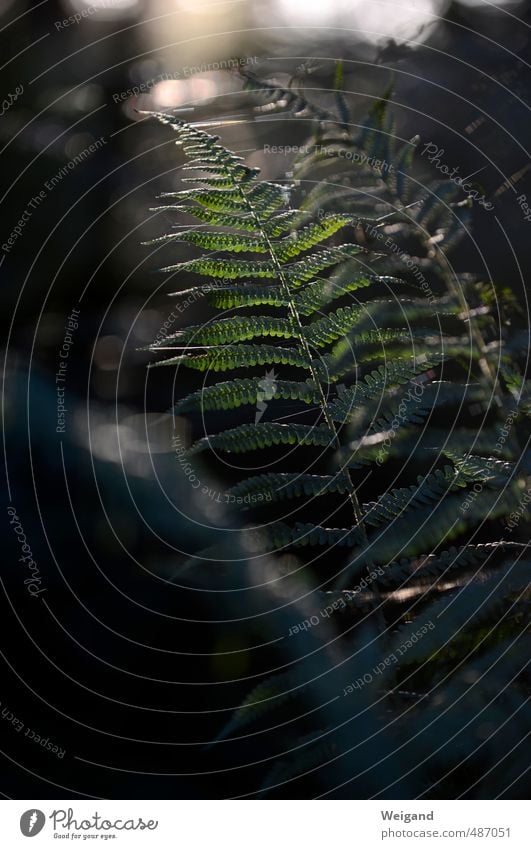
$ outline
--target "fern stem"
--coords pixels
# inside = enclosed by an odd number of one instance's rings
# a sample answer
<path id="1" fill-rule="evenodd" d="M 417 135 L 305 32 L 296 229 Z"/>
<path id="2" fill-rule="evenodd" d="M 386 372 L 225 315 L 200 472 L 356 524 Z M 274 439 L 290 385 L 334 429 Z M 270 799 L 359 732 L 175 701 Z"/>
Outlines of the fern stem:
<path id="1" fill-rule="evenodd" d="M 289 312 L 294 323 L 297 334 L 297 338 L 307 360 L 310 373 L 319 394 L 321 413 L 333 437 L 333 445 L 337 450 L 341 445 L 335 423 L 329 411 L 323 387 L 314 365 L 311 352 L 298 311 L 292 297 L 291 290 L 276 255 L 270 239 L 252 205 L 249 201 L 245 193 L 239 184 L 234 183 L 235 188 L 237 188 L 267 247 L 286 299 Z M 348 490 L 348 496 L 353 510 L 354 520 L 366 541 L 367 537 L 362 511 L 349 470 L 343 469 L 342 473 Z"/>
<path id="2" fill-rule="evenodd" d="M 496 372 L 492 369 L 491 364 L 488 359 L 484 356 L 486 345 L 483 335 L 475 317 L 470 314 L 470 309 L 466 298 L 460 286 L 457 286 L 451 274 L 448 269 L 446 255 L 441 252 L 437 252 L 434 257 L 434 260 L 438 266 L 441 277 L 445 284 L 448 291 L 456 297 L 466 317 L 470 327 L 472 336 L 477 347 L 481 354 L 478 362 L 483 375 L 489 385 L 490 384 L 493 391 L 498 390 L 498 382 Z"/>

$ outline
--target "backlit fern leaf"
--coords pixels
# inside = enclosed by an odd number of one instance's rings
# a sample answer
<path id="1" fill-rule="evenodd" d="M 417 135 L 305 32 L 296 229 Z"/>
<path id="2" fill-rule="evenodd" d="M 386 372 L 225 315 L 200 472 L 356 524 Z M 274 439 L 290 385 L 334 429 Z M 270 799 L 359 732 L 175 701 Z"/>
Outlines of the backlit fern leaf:
<path id="1" fill-rule="evenodd" d="M 173 409 L 175 413 L 179 414 L 196 409 L 205 411 L 212 410 L 230 410 L 246 404 L 255 405 L 264 393 L 264 378 L 241 379 L 223 382 L 197 390 L 176 403 Z M 284 399 L 289 400 L 297 400 L 307 404 L 317 404 L 319 400 L 318 391 L 308 382 L 299 382 L 280 380 L 275 380 L 271 388 L 267 393 L 268 400 Z"/>
<path id="2" fill-rule="evenodd" d="M 154 363 L 151 366 L 172 365 L 182 366 L 200 371 L 211 370 L 215 372 L 266 365 L 287 365 L 307 370 L 309 366 L 307 358 L 296 349 L 265 345 L 223 345 L 216 348 L 212 348 L 201 354 L 193 354 L 187 353 Z M 166 348 L 165 340 L 153 346 L 153 350 Z M 316 363 L 314 367 L 318 368 L 320 364 Z"/>
<path id="3" fill-rule="evenodd" d="M 417 359 L 413 358 L 395 359 L 364 376 L 362 380 L 351 387 L 345 388 L 339 397 L 331 403 L 330 408 L 335 421 L 345 422 L 350 419 L 358 406 L 363 406 L 372 400 L 377 399 L 379 404 L 390 388 L 409 383 L 439 362 L 443 357 L 432 356 L 423 354 Z M 412 388 L 414 397 L 416 393 L 416 387 L 421 384 L 415 384 Z"/>
<path id="4" fill-rule="evenodd" d="M 225 431 L 219 434 L 205 437 L 192 444 L 188 450 L 191 455 L 208 449 L 233 453 L 241 453 L 278 445 L 308 445 L 328 447 L 335 436 L 326 426 L 315 426 L 296 424 L 284 424 L 264 422 L 256 424 L 245 424 Z"/>
<path id="5" fill-rule="evenodd" d="M 222 345 L 268 336 L 289 339 L 294 338 L 295 331 L 289 319 L 264 316 L 257 316 L 237 317 L 222 319 L 199 325 L 191 326 L 170 335 L 152 347 L 170 347 L 173 343 L 174 347 Z"/>
<path id="6" fill-rule="evenodd" d="M 435 502 L 450 491 L 462 487 L 466 487 L 467 483 L 452 467 L 447 467 L 443 470 L 437 470 L 433 473 L 424 477 L 419 477 L 417 483 L 411 486 L 392 490 L 379 498 L 377 502 L 366 504 L 364 520 L 370 525 L 379 526 L 409 510 L 415 510 Z"/>

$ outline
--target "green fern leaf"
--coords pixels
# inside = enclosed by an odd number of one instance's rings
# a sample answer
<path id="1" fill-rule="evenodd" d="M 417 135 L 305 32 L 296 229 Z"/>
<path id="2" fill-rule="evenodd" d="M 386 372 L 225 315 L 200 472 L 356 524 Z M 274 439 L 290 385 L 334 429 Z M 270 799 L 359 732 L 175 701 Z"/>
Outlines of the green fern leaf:
<path id="1" fill-rule="evenodd" d="M 289 302 L 284 295 L 281 287 L 275 286 L 246 285 L 240 286 L 205 287 L 196 287 L 179 294 L 189 294 L 205 292 L 209 304 L 222 309 L 236 308 L 265 305 L 281 308 L 287 307 Z"/>
<path id="2" fill-rule="evenodd" d="M 268 336 L 289 339 L 294 338 L 296 334 L 291 321 L 285 318 L 275 318 L 268 316 L 249 316 L 243 317 L 237 316 L 229 318 L 212 321 L 208 324 L 190 326 L 174 333 L 159 342 L 153 344 L 152 349 L 154 350 L 158 347 L 173 347 L 223 345 L 229 343 L 250 340 L 257 337 Z"/>
<path id="3" fill-rule="evenodd" d="M 353 387 L 347 388 L 343 391 L 342 395 L 330 405 L 331 413 L 335 420 L 342 422 L 348 421 L 357 405 L 365 404 L 369 400 L 380 399 L 387 390 L 392 387 L 409 383 L 428 369 L 432 368 L 441 361 L 442 355 L 437 356 L 421 355 L 418 359 L 412 358 L 397 359 L 381 366 L 367 375 Z"/>
<path id="4" fill-rule="evenodd" d="M 257 223 L 248 213 L 235 215 L 204 208 L 199 206 L 183 205 L 164 205 L 153 208 L 149 211 L 169 211 L 189 215 L 206 224 L 214 226 L 223 226 L 237 230 L 241 230 L 253 233 L 258 233 L 259 229 Z M 169 234 L 159 238 L 159 241 L 167 241 L 174 238 L 174 234 Z M 156 239 L 146 244 L 156 243 Z"/>
<path id="5" fill-rule="evenodd" d="M 223 232 L 211 232 L 191 230 L 161 236 L 144 244 L 148 245 L 171 240 L 177 242 L 185 242 L 201 248 L 214 251 L 246 252 L 267 253 L 267 247 L 263 242 L 263 240 L 243 235 Z"/>
<path id="6" fill-rule="evenodd" d="M 291 547 L 324 546 L 331 548 L 336 547 L 345 547 L 349 548 L 363 544 L 365 540 L 364 530 L 357 526 L 349 528 L 331 528 L 323 527 L 309 523 L 297 523 L 292 527 L 283 522 L 275 522 L 267 528 L 267 538 L 275 548 Z"/>
<path id="7" fill-rule="evenodd" d="M 467 485 L 467 481 L 454 469 L 448 466 L 443 470 L 438 470 L 424 477 L 418 477 L 416 485 L 394 489 L 380 497 L 377 501 L 364 505 L 365 512 L 364 519 L 366 523 L 375 526 L 385 524 L 408 511 L 436 502 L 450 491 Z"/>
<path id="8" fill-rule="evenodd" d="M 336 280 L 332 278 L 328 280 L 317 280 L 313 281 L 295 293 L 294 301 L 302 315 L 309 315 L 329 305 L 332 301 L 345 295 L 376 284 L 384 285 L 399 284 L 403 282 L 396 278 L 360 275 L 351 277 L 344 281 Z"/>
<path id="9" fill-rule="evenodd" d="M 332 214 L 324 217 L 319 221 L 313 222 L 299 230 L 293 230 L 288 237 L 273 245 L 275 256 L 282 263 L 319 244 L 337 232 L 348 224 L 352 223 L 352 218 L 347 215 L 336 215 Z"/>
<path id="10" fill-rule="evenodd" d="M 194 454 L 209 449 L 231 453 L 243 453 L 276 445 L 309 445 L 327 447 L 333 444 L 334 434 L 324 425 L 316 426 L 261 422 L 257 424 L 244 424 L 219 434 L 202 438 L 191 446 L 188 452 Z"/>
<path id="11" fill-rule="evenodd" d="M 344 476 L 340 475 L 332 476 L 323 476 L 310 474 L 286 473 L 268 473 L 249 478 L 232 487 L 230 492 L 237 497 L 243 497 L 247 495 L 261 494 L 267 496 L 268 500 L 284 500 L 307 496 L 314 497 L 330 493 L 347 494 L 348 488 Z"/>
<path id="12" fill-rule="evenodd" d="M 264 278 L 276 278 L 277 270 L 272 262 L 253 262 L 238 260 L 209 259 L 206 255 L 200 258 L 182 262 L 161 268 L 162 272 L 171 272 L 184 270 L 198 274 L 206 275 L 215 278 L 221 278 L 225 280 L 236 279 L 242 279 L 247 277 Z"/>
<path id="13" fill-rule="evenodd" d="M 150 367 L 178 365 L 200 371 L 212 370 L 218 372 L 241 368 L 247 368 L 255 366 L 287 365 L 308 370 L 310 366 L 307 357 L 295 348 L 288 348 L 265 345 L 228 345 L 210 349 L 201 354 L 192 354 L 188 353 L 153 363 Z M 153 346 L 153 350 L 165 347 L 164 341 L 157 346 Z M 321 363 L 314 361 L 314 368 L 322 367 Z"/>
<path id="14" fill-rule="evenodd" d="M 361 246 L 349 244 L 345 244 L 340 246 L 326 249 L 306 256 L 303 260 L 283 266 L 282 273 L 291 284 L 296 287 L 310 280 L 322 271 L 333 266 L 351 259 L 364 250 Z"/>
<path id="15" fill-rule="evenodd" d="M 464 478 L 473 481 L 488 481 L 491 486 L 495 484 L 504 485 L 508 478 L 515 471 L 515 464 L 492 457 L 485 457 L 474 455 L 469 455 L 465 456 L 453 451 L 451 447 L 444 449 L 444 453 L 453 461 L 456 467 Z"/>
<path id="16" fill-rule="evenodd" d="M 274 379 L 270 381 L 271 385 L 264 388 L 264 378 L 241 379 L 223 382 L 196 391 L 178 401 L 173 410 L 176 414 L 197 409 L 205 411 L 214 410 L 229 410 L 245 405 L 255 405 L 265 393 L 268 401 L 280 399 L 289 400 L 297 400 L 307 404 L 316 404 L 319 400 L 319 395 L 316 389 L 308 382 L 297 382 Z"/>
<path id="17" fill-rule="evenodd" d="M 230 213 L 240 213 L 247 210 L 245 198 L 238 189 L 224 190 L 208 190 L 199 188 L 172 192 L 162 193 L 160 197 L 164 199 L 169 198 L 174 199 L 179 205 L 186 201 L 193 201 L 207 209 L 217 212 Z"/>

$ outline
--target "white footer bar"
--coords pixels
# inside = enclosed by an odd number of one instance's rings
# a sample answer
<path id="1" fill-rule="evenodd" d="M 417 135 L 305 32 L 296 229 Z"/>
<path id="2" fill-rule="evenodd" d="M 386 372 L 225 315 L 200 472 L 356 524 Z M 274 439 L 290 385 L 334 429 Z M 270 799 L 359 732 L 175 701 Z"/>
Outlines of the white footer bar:
<path id="1" fill-rule="evenodd" d="M 525 801 L 322 801 L 254 800 L 241 801 L 163 800 L 71 801 L 7 800 L 0 803 L 1 847 L 42 847 L 67 845 L 134 847 L 156 847 L 178 849 L 321 849 L 372 849 L 376 847 L 402 847 L 406 849 L 448 849 L 461 846 L 467 849 L 496 846 L 500 849 L 530 849 L 531 839 Z"/>

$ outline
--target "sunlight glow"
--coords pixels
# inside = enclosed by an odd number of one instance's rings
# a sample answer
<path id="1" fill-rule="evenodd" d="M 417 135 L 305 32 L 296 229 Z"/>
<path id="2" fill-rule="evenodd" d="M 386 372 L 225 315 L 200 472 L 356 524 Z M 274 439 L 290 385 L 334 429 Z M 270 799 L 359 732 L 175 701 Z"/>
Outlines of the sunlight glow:
<path id="1" fill-rule="evenodd" d="M 282 23 L 294 26 L 352 28 L 359 31 L 361 37 L 371 42 L 377 42 L 388 37 L 400 42 L 410 39 L 422 41 L 428 36 L 432 28 L 427 25 L 437 22 L 438 16 L 444 12 L 448 5 L 447 0 L 415 0 L 411 2 L 404 0 L 373 0 L 369 3 L 364 0 L 337 0 L 333 3 L 328 3 L 321 0 L 273 0 Z M 258 13 L 264 12 L 262 6 Z"/>

